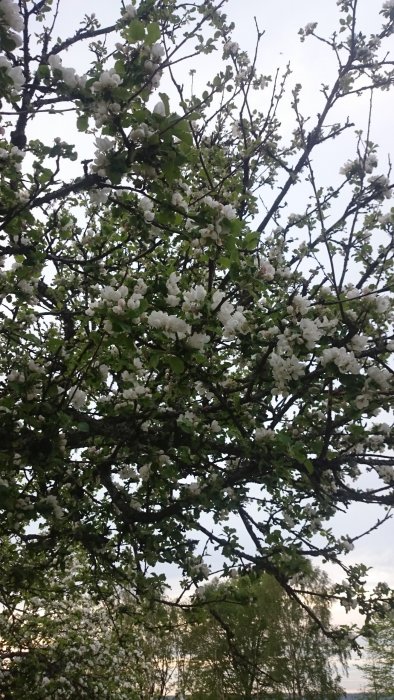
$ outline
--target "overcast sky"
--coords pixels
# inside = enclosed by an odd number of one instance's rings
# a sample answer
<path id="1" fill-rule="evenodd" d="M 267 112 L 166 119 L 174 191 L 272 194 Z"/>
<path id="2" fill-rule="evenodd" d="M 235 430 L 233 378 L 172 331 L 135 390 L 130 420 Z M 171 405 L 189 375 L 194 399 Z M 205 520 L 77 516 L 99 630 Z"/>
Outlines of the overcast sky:
<path id="1" fill-rule="evenodd" d="M 324 45 L 310 38 L 304 43 L 299 42 L 298 29 L 310 22 L 318 22 L 318 32 L 327 37 L 338 25 L 338 9 L 335 0 L 228 0 L 227 14 L 236 24 L 234 36 L 240 47 L 252 53 L 254 49 L 256 33 L 254 16 L 260 29 L 266 31 L 262 40 L 258 69 L 265 74 L 273 74 L 277 68 L 283 68 L 290 61 L 293 73 L 289 82 L 289 88 L 299 82 L 303 84 L 302 103 L 304 113 L 315 115 L 321 110 L 322 98 L 319 89 L 322 82 L 331 82 L 335 76 L 335 59 Z M 391 543 L 394 535 L 393 525 L 391 521 L 379 530 L 360 542 L 354 551 L 348 557 L 349 563 L 361 561 L 373 567 L 370 581 L 372 586 L 380 580 L 385 580 L 394 586 L 394 566 Z M 84 14 L 95 12 L 98 18 L 107 24 L 113 23 L 120 3 L 106 0 L 63 0 L 63 7 L 57 31 L 62 37 L 73 34 Z M 381 146 L 379 158 L 382 163 L 392 147 L 392 115 L 394 111 L 394 98 L 380 92 L 375 102 L 371 138 Z M 327 183 L 338 176 L 339 167 L 349 158 L 354 157 L 355 136 L 353 129 L 339 142 L 333 141 L 324 154 L 324 161 L 320 166 L 319 174 Z M 349 514 L 336 518 L 335 529 L 343 534 L 355 535 L 371 526 L 377 513 L 376 508 L 370 510 L 370 516 L 365 516 L 365 508 L 356 505 Z M 360 28 L 367 32 L 378 31 L 382 19 L 378 14 L 384 0 L 359 0 Z M 220 54 L 212 54 L 205 59 L 199 58 L 196 64 L 195 89 L 196 95 L 204 87 L 206 80 L 219 68 Z M 340 116 L 345 116 L 347 109 L 354 120 L 358 120 L 357 127 L 366 129 L 367 124 L 366 99 L 354 97 Z M 351 692 L 362 689 L 362 675 L 353 666 L 344 687 Z M 283 130 L 295 128 L 291 113 L 287 106 L 282 113 Z M 64 58 L 63 65 L 74 65 L 78 73 L 82 71 L 70 53 L 70 63 Z M 336 621 L 345 622 L 343 613 L 335 611 Z M 60 135 L 72 142 L 73 137 L 63 131 Z M 290 93 L 284 106 L 290 104 Z M 336 577 L 335 571 L 330 570 L 329 575 Z M 59 125 L 54 125 L 55 132 Z"/>

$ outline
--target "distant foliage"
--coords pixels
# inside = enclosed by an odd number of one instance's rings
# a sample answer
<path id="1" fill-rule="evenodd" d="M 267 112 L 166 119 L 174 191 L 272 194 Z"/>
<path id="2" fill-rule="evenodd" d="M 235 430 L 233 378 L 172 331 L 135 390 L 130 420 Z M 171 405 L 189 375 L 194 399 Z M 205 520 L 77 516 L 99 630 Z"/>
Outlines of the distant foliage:
<path id="1" fill-rule="evenodd" d="M 391 700 L 394 698 L 394 617 L 392 613 L 384 619 L 375 621 L 371 626 L 370 634 L 368 638 L 368 644 L 365 650 L 365 660 L 360 664 L 360 668 L 367 680 L 368 697 L 375 700 L 375 698 Z"/>
<path id="2" fill-rule="evenodd" d="M 273 697 L 277 699 L 310 700 L 321 698 L 327 700 L 339 700 L 343 694 L 335 661 L 346 664 L 346 658 L 339 647 L 325 636 L 307 612 L 287 596 L 273 578 L 265 575 L 261 578 L 246 575 L 224 583 L 217 581 L 207 584 L 197 597 L 198 609 L 188 618 L 190 622 L 183 639 L 185 664 L 179 683 L 186 697 L 196 700 L 227 698 L 240 698 Z M 315 613 L 328 624 L 330 612 L 326 602 L 312 598 L 316 590 L 328 590 L 328 581 L 321 573 L 303 577 L 302 585 L 309 591 L 304 597 L 311 605 Z"/>

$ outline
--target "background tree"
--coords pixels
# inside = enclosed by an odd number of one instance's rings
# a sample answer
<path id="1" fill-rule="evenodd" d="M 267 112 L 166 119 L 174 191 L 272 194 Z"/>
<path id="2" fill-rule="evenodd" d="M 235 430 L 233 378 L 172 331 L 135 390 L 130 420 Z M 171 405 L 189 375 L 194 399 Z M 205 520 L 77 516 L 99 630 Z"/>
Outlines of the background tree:
<path id="1" fill-rule="evenodd" d="M 196 700 L 208 698 L 243 698 L 247 700 L 258 697 L 290 698 L 294 700 L 319 698 L 333 700 L 342 697 L 343 692 L 333 658 L 345 662 L 341 649 L 325 637 L 321 630 L 302 607 L 286 595 L 272 576 L 258 577 L 251 574 L 239 577 L 229 582 L 215 581 L 206 585 L 198 595 L 199 609 L 186 632 L 184 648 L 189 661 L 182 690 Z M 326 591 L 329 583 L 323 574 L 316 572 L 303 578 L 303 585 L 310 591 L 305 597 L 318 616 L 328 625 L 330 613 L 328 604 L 322 597 L 318 603 L 311 596 L 315 590 Z"/>
<path id="2" fill-rule="evenodd" d="M 343 693 L 338 667 L 342 664 L 343 670 L 346 670 L 347 655 L 343 647 L 326 638 L 320 629 L 303 608 L 294 601 L 288 599 L 282 592 L 281 608 L 277 626 L 277 633 L 281 640 L 283 668 L 281 673 L 279 686 L 284 696 L 297 700 L 312 700 L 317 697 L 332 700 L 342 697 Z M 305 576 L 299 582 L 301 587 L 305 592 L 302 596 L 303 601 L 309 605 L 318 619 L 324 621 L 325 626 L 329 627 L 331 612 L 327 599 L 319 596 L 332 590 L 332 585 L 324 573 L 317 570 Z M 315 596 L 316 591 L 319 595 Z"/>
<path id="3" fill-rule="evenodd" d="M 183 654 L 187 661 L 186 673 L 183 673 L 182 690 L 194 698 L 214 698 L 239 697 L 250 698 L 275 686 L 278 681 L 276 674 L 277 667 L 281 667 L 280 657 L 282 649 L 279 638 L 274 633 L 281 607 L 281 591 L 268 576 L 258 581 L 246 576 L 236 581 L 224 583 L 215 580 L 198 590 L 198 602 L 202 607 L 192 614 L 190 622 L 185 631 L 183 643 Z"/>
<path id="4" fill-rule="evenodd" d="M 392 334 L 393 249 L 390 168 L 378 166 L 376 144 L 358 129 L 355 148 L 335 184 L 322 184 L 314 165 L 328 144 L 352 127 L 349 119 L 339 120 L 337 108 L 355 95 L 391 89 L 394 77 L 389 45 L 394 29 L 393 0 L 385 1 L 372 33 L 359 26 L 356 0 L 338 2 L 339 30 L 330 37 L 318 36 L 314 22 L 301 31 L 301 37 L 323 41 L 335 60 L 333 80 L 323 87 L 316 115 L 303 114 L 301 86 L 292 86 L 293 130 L 282 130 L 277 108 L 290 80 L 290 71 L 276 78 L 259 74 L 257 53 L 263 34 L 257 29 L 255 57 L 251 60 L 231 37 L 232 26 L 223 13 L 224 0 L 182 3 L 172 0 L 123 5 L 111 25 L 101 27 L 95 15 L 85 17 L 73 35 L 63 38 L 57 24 L 59 2 L 0 0 L 0 10 L 1 174 L 1 252 L 0 409 L 1 415 L 0 488 L 2 557 L 14 557 L 8 592 L 40 582 L 42 570 L 82 547 L 96 564 L 97 580 L 128 580 L 131 570 L 137 592 L 149 596 L 163 585 L 153 566 L 175 562 L 196 584 L 209 573 L 201 554 L 201 537 L 207 538 L 206 553 L 221 552 L 227 567 L 249 564 L 274 576 L 294 599 L 302 601 L 292 581 L 308 557 L 340 562 L 356 538 L 334 535 L 326 522 L 353 503 L 393 505 L 393 432 L 381 412 L 391 410 L 393 397 Z M 382 585 L 368 598 L 364 586 L 365 568 L 341 564 L 348 579 L 334 593 L 348 607 L 383 610 L 391 593 Z M 219 51 L 220 66 L 201 94 L 186 95 L 184 74 L 212 51 Z M 291 214 L 285 203 L 290 192 L 298 193 L 299 210 Z M 80 138 L 64 128 L 66 114 L 74 115 Z M 60 113 L 61 137 L 45 138 Z M 74 53 L 85 45 L 89 53 L 83 71 L 81 55 Z M 377 480 L 373 489 L 363 478 L 371 472 Z M 207 528 L 204 514 L 211 512 L 215 525 Z"/>
<path id="5" fill-rule="evenodd" d="M 373 699 L 394 697 L 394 622 L 393 615 L 391 614 L 385 618 L 376 621 L 372 624 L 368 641 L 365 658 L 359 666 L 367 680 L 367 687 L 368 697 Z"/>

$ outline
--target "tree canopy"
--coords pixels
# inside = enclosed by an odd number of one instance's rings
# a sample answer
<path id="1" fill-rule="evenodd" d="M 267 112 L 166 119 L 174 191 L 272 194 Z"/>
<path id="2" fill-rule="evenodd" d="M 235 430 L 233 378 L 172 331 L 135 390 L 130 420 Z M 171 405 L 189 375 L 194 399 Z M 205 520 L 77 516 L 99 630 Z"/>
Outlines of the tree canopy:
<path id="1" fill-rule="evenodd" d="M 369 693 L 368 697 L 374 700 L 377 698 L 392 698 L 394 695 L 394 626 L 393 613 L 383 618 L 374 619 L 369 632 L 367 643 L 365 646 L 365 655 L 359 666 L 367 680 L 367 689 Z"/>
<path id="2" fill-rule="evenodd" d="M 268 575 L 259 576 L 249 574 L 224 582 L 214 580 L 196 592 L 196 608 L 190 616 L 189 624 L 181 639 L 181 647 L 186 658 L 185 669 L 178 682 L 185 696 L 197 700 L 236 698 L 251 700 L 256 697 L 295 700 L 313 700 L 318 697 L 327 700 L 337 700 L 344 695 L 335 661 L 346 664 L 346 656 L 336 644 L 326 637 L 307 612 L 295 601 L 289 598 L 274 578 Z M 309 605 L 328 626 L 330 615 L 329 605 L 324 597 L 314 598 L 313 591 L 330 592 L 327 578 L 320 572 L 316 571 L 303 577 L 303 583 L 310 588 Z"/>
<path id="3" fill-rule="evenodd" d="M 349 608 L 358 605 L 362 613 L 385 610 L 393 598 L 384 583 L 368 596 L 364 586 L 365 566 L 349 566 L 343 559 L 357 537 L 332 532 L 329 520 L 355 503 L 389 508 L 394 502 L 393 431 L 386 418 L 393 405 L 393 221 L 390 167 L 378 161 L 378 147 L 357 120 L 354 96 L 383 91 L 389 98 L 394 76 L 389 47 L 394 30 L 393 0 L 385 1 L 371 33 L 358 22 L 358 0 L 338 1 L 338 30 L 328 37 L 319 34 L 313 21 L 300 31 L 300 40 L 323 42 L 334 63 L 332 82 L 322 86 L 316 113 L 304 114 L 301 85 L 287 71 L 266 76 L 259 50 L 264 31 L 256 26 L 256 50 L 250 57 L 232 38 L 233 25 L 224 13 L 225 1 L 143 1 L 121 6 L 111 25 L 101 27 L 95 15 L 85 16 L 72 35 L 61 36 L 61 1 L 0 0 L 1 192 L 0 463 L 1 601 L 12 591 L 37 585 L 47 567 L 57 567 L 81 547 L 99 581 L 125 581 L 147 596 L 164 582 L 156 566 L 175 563 L 195 585 L 209 575 L 209 556 L 216 550 L 224 572 L 244 566 L 273 575 L 289 594 L 302 603 L 294 577 L 305 569 L 308 557 L 341 564 L 346 579 L 331 594 Z M 331 143 L 356 129 L 353 153 L 343 154 L 338 181 L 326 184 L 317 165 Z M 193 75 L 207 54 L 218 67 L 201 92 L 193 87 Z M 287 90 L 291 91 L 292 129 L 282 127 L 277 111 Z M 338 119 L 338 105 L 355 109 L 351 119 Z M 297 194 L 298 212 L 290 213 L 286 198 Z"/>

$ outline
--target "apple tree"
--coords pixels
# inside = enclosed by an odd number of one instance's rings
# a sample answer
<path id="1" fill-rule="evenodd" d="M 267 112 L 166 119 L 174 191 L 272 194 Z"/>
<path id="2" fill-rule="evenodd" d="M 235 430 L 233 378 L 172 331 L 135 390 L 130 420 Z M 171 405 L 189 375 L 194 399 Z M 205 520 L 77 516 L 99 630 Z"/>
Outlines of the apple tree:
<path id="1" fill-rule="evenodd" d="M 101 25 L 95 15 L 86 15 L 71 34 L 62 35 L 62 0 L 0 0 L 1 186 L 0 210 L 1 300 L 0 355 L 0 524 L 3 552 L 13 552 L 15 565 L 6 590 L 39 583 L 44 567 L 57 566 L 81 547 L 101 581 L 127 580 L 132 569 L 138 591 L 150 596 L 163 582 L 157 565 L 176 564 L 196 584 L 210 573 L 205 553 L 217 552 L 225 573 L 240 565 L 273 575 L 289 594 L 300 601 L 293 579 L 309 558 L 339 563 L 346 579 L 333 594 L 347 607 L 359 607 L 365 614 L 390 606 L 391 593 L 383 583 L 368 596 L 364 584 L 365 566 L 349 566 L 344 559 L 357 537 L 333 532 L 328 521 L 354 504 L 389 506 L 394 504 L 393 431 L 387 416 L 393 404 L 393 221 L 390 173 L 370 135 L 370 120 L 358 125 L 356 95 L 390 99 L 394 75 L 389 49 L 394 31 L 394 2 L 387 0 L 376 14 L 373 32 L 358 21 L 358 0 L 338 1 L 338 29 L 327 38 L 312 21 L 300 33 L 300 39 L 322 43 L 334 62 L 331 83 L 323 85 L 315 113 L 304 113 L 301 85 L 289 73 L 267 75 L 259 52 L 264 32 L 256 25 L 256 50 L 249 56 L 232 37 L 233 25 L 225 13 L 225 0 L 164 1 L 121 4 L 109 25 Z M 326 184 L 319 163 L 334 143 L 340 158 L 337 181 Z M 288 89 L 291 93 L 292 129 L 283 128 L 278 114 Z M 203 90 L 193 85 L 197 67 L 212 70 Z M 340 143 L 357 128 L 354 149 L 344 153 Z M 342 119 L 347 104 L 353 115 Z M 298 201 L 295 214 L 287 202 Z"/>

